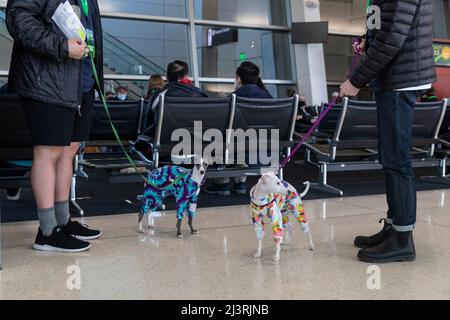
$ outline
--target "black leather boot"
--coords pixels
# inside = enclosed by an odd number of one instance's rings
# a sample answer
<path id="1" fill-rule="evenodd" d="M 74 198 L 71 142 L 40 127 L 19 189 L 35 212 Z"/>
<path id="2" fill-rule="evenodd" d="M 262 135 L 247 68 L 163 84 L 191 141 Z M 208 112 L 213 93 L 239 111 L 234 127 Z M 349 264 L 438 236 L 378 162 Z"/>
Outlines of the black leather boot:
<path id="1" fill-rule="evenodd" d="M 362 248 L 368 248 L 373 247 L 383 242 L 387 239 L 389 232 L 392 228 L 391 224 L 387 223 L 386 219 L 382 218 L 379 222 L 380 224 L 383 220 L 383 227 L 380 232 L 377 233 L 371 236 L 357 236 L 354 241 L 354 245 L 357 247 Z"/>
<path id="2" fill-rule="evenodd" d="M 416 257 L 412 231 L 404 232 L 399 232 L 392 228 L 389 232 L 387 239 L 377 246 L 365 249 L 361 249 L 358 254 L 358 259 L 364 262 L 375 263 L 382 263 L 406 261 L 414 261 Z"/>

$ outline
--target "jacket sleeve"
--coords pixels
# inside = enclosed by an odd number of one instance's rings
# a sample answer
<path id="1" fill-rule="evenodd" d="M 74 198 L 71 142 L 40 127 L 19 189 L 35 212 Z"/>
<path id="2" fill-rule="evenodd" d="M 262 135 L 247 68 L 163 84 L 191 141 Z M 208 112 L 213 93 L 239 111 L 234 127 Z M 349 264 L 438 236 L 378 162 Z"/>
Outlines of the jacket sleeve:
<path id="1" fill-rule="evenodd" d="M 402 48 L 411 28 L 419 4 L 419 0 L 395 0 L 391 1 L 384 1 L 381 10 L 381 29 L 376 32 L 376 34 L 370 42 L 366 53 L 361 60 L 357 67 L 352 73 L 349 81 L 356 87 L 363 88 L 385 68 L 397 55 Z"/>
<path id="2" fill-rule="evenodd" d="M 9 0 L 6 13 L 6 22 L 8 30 L 15 42 L 22 47 L 29 49 L 39 55 L 55 59 L 57 61 L 62 61 L 68 58 L 69 54 L 68 49 L 68 42 L 65 37 L 58 34 L 53 30 L 44 24 L 41 17 L 45 11 L 46 1 L 37 1 Z"/>

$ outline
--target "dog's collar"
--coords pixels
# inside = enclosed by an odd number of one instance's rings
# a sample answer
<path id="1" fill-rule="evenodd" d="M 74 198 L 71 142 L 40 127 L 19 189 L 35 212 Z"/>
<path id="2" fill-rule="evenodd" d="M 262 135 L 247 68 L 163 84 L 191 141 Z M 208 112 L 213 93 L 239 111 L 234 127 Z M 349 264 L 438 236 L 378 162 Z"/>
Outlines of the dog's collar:
<path id="1" fill-rule="evenodd" d="M 254 188 L 252 188 L 250 192 L 251 199 L 251 203 L 252 205 L 257 207 L 260 209 L 270 206 L 276 201 L 275 197 L 269 201 L 268 197 L 267 197 L 263 199 L 255 199 L 254 194 Z"/>

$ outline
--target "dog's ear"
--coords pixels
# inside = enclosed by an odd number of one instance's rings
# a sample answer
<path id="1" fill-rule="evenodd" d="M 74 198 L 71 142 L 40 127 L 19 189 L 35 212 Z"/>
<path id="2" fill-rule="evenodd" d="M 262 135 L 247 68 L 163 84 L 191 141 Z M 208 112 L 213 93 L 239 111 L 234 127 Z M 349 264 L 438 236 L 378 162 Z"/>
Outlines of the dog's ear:
<path id="1" fill-rule="evenodd" d="M 263 184 L 267 184 L 268 182 L 267 181 L 267 177 L 268 176 L 264 175 L 260 178 L 260 182 Z"/>

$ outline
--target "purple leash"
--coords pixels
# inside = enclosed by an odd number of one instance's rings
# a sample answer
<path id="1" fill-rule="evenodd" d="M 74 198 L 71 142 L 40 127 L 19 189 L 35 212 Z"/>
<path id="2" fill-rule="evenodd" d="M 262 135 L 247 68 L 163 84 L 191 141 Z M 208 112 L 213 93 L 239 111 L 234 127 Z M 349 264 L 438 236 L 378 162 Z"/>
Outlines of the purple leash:
<path id="1" fill-rule="evenodd" d="M 300 148 L 312 134 L 314 131 L 320 124 L 327 114 L 335 105 L 337 101 L 337 98 L 335 98 L 320 115 L 318 119 L 317 120 L 308 131 L 305 136 L 303 136 L 299 143 L 297 145 L 292 151 L 288 157 L 279 167 L 277 173 L 279 173 L 290 161 Z"/>

